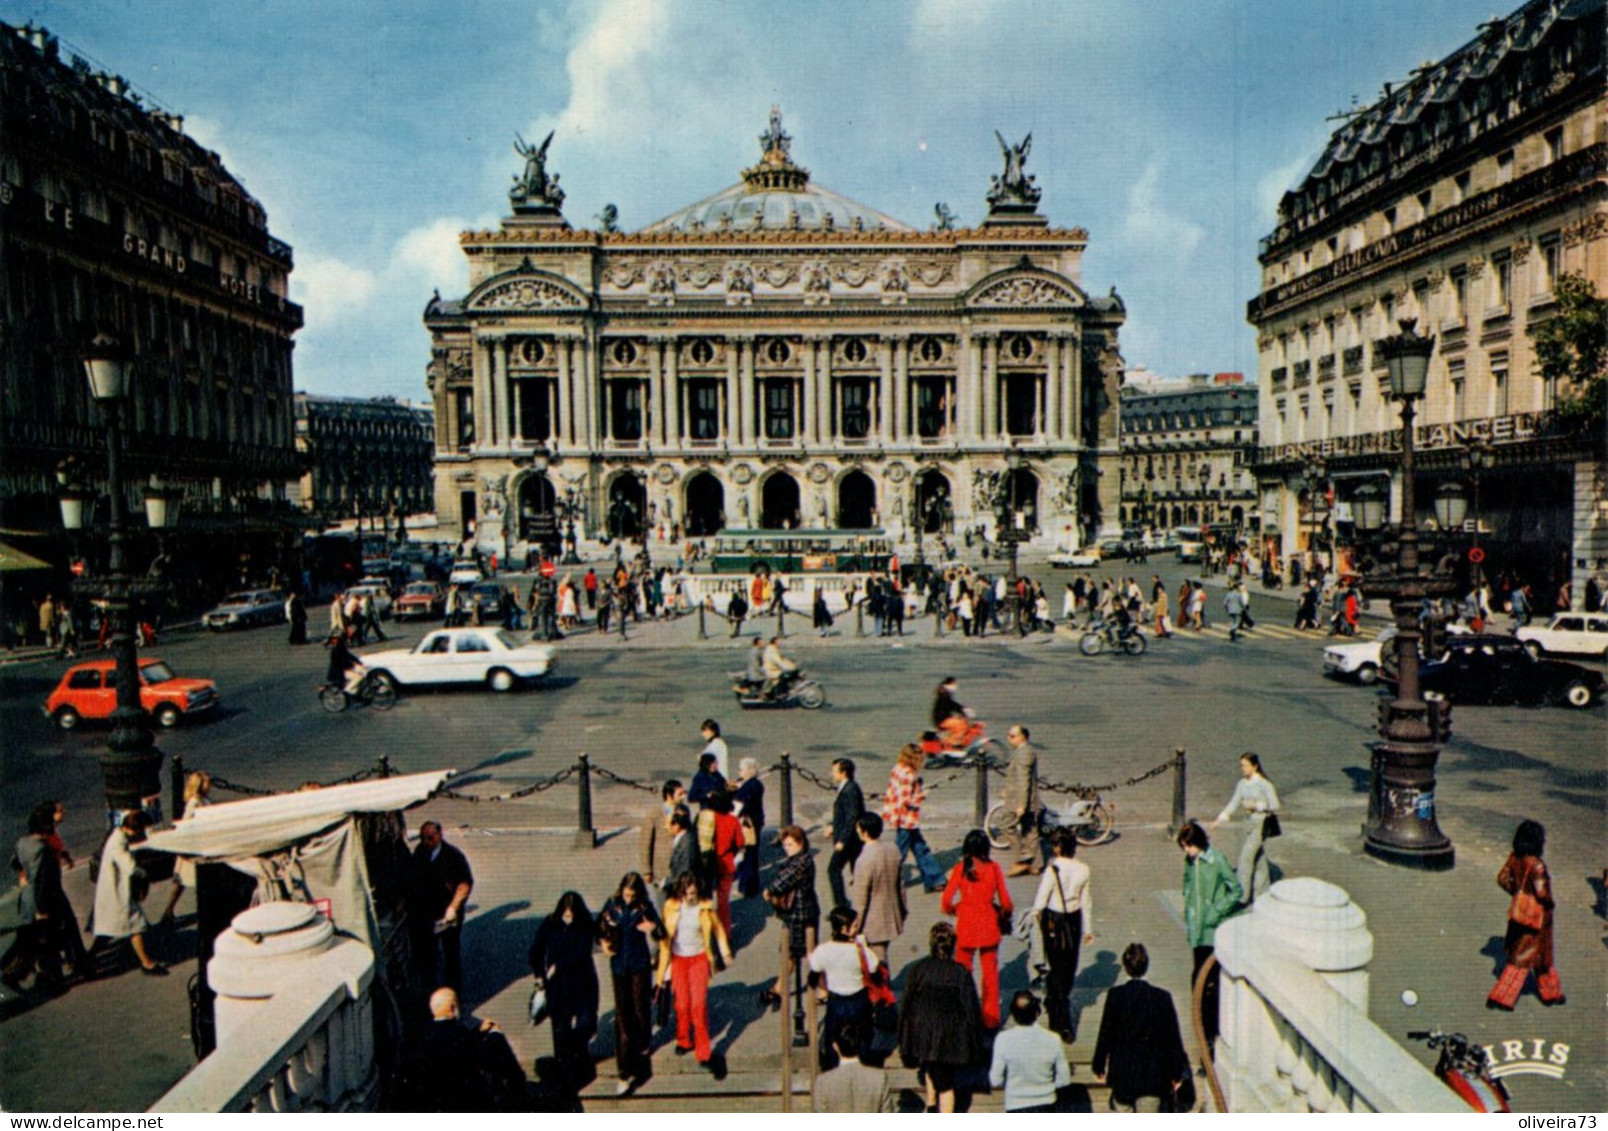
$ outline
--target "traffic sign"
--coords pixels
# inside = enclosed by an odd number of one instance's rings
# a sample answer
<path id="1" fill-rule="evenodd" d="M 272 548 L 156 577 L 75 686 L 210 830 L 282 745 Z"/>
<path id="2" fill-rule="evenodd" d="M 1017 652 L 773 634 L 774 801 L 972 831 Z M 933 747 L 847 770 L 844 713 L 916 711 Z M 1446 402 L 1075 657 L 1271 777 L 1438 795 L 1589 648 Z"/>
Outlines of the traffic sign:
<path id="1" fill-rule="evenodd" d="M 556 563 L 550 559 L 542 560 L 539 568 L 540 574 L 543 578 L 553 578 L 556 574 Z"/>
<path id="2" fill-rule="evenodd" d="M 1485 552 L 1481 547 L 1474 547 L 1469 549 L 1467 556 L 1470 562 L 1477 565 L 1483 563 L 1486 557 Z"/>

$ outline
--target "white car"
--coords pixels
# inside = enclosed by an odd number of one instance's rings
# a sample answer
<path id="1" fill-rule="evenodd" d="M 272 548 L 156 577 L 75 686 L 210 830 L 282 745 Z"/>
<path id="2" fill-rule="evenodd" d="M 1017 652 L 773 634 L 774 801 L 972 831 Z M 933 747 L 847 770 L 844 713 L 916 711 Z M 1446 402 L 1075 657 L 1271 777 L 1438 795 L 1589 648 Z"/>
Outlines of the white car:
<path id="1" fill-rule="evenodd" d="M 1545 653 L 1588 655 L 1608 660 L 1608 613 L 1560 613 L 1545 627 L 1526 627 L 1516 630 L 1515 635 L 1532 655 L 1539 658 Z"/>
<path id="2" fill-rule="evenodd" d="M 412 650 L 381 651 L 361 657 L 364 663 L 375 676 L 405 686 L 433 684 L 482 684 L 497 692 L 509 691 L 522 682 L 535 680 L 550 673 L 557 657 L 553 647 L 522 642 L 500 628 L 468 627 L 431 632 Z"/>
<path id="3" fill-rule="evenodd" d="M 1323 662 L 1326 675 L 1353 679 L 1364 685 L 1372 685 L 1379 678 L 1384 646 L 1392 644 L 1398 634 L 1394 625 L 1387 625 L 1373 641 L 1331 645 L 1323 649 Z M 1443 629 L 1450 634 L 1466 634 L 1470 630 L 1459 624 L 1446 624 Z"/>
<path id="4" fill-rule="evenodd" d="M 1091 568 L 1101 564 L 1102 554 L 1098 547 L 1093 546 L 1074 551 L 1063 551 L 1051 554 L 1046 559 L 1051 568 Z"/>
<path id="5" fill-rule="evenodd" d="M 216 608 L 204 614 L 202 620 L 206 627 L 214 631 L 280 623 L 286 620 L 285 597 L 275 590 L 238 591 L 227 595 Z"/>
<path id="6" fill-rule="evenodd" d="M 448 585 L 473 585 L 485 580 L 479 568 L 473 562 L 456 562 L 453 567 L 448 578 Z"/>

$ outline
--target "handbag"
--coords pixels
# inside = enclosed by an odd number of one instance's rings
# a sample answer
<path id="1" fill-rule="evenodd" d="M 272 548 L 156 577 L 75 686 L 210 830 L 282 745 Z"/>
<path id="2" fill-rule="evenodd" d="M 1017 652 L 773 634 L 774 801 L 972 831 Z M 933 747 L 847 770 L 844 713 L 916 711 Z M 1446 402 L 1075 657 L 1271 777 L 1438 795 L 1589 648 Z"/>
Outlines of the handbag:
<path id="1" fill-rule="evenodd" d="M 1526 872 L 1512 898 L 1508 915 L 1511 921 L 1531 930 L 1541 930 L 1545 922 L 1545 909 L 1538 899 L 1528 889 L 1528 884 L 1533 867 Z"/>
<path id="2" fill-rule="evenodd" d="M 1046 909 L 1046 948 L 1063 953 L 1070 953 L 1079 944 L 1072 929 L 1071 913 L 1065 910 L 1057 912 Z M 1052 861 L 1050 868 L 1055 878 L 1057 893 L 1063 909 L 1067 906 L 1059 874 Z"/>
<path id="3" fill-rule="evenodd" d="M 1262 837 L 1264 841 L 1278 837 L 1282 835 L 1282 830 L 1278 815 L 1269 811 L 1265 816 L 1262 826 Z"/>
<path id="4" fill-rule="evenodd" d="M 747 817 L 741 817 L 740 822 L 742 835 L 741 840 L 742 845 L 746 847 L 754 847 L 758 844 L 757 832 L 751 819 Z"/>
<path id="5" fill-rule="evenodd" d="M 855 944 L 860 962 L 863 984 L 873 1009 L 879 1006 L 890 1006 L 896 1003 L 896 996 L 891 986 L 891 973 L 885 963 L 878 961 L 874 968 L 871 964 L 869 952 L 864 942 L 857 940 Z"/>
<path id="6" fill-rule="evenodd" d="M 528 1007 L 530 1022 L 533 1026 L 538 1025 L 548 1016 L 549 1008 L 544 982 L 538 981 L 534 987 L 531 994 Z"/>
<path id="7" fill-rule="evenodd" d="M 669 1024 L 672 995 L 670 985 L 661 982 L 655 987 L 653 999 L 653 1014 L 656 1028 L 663 1028 Z"/>

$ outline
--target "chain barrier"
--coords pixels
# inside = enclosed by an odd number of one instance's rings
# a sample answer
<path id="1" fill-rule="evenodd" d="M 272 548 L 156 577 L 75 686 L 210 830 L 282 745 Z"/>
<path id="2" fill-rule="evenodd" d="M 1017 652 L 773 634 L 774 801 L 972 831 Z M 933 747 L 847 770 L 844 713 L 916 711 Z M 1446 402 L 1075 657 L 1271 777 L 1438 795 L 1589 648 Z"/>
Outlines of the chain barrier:
<path id="1" fill-rule="evenodd" d="M 658 785 L 645 783 L 625 777 L 594 763 L 590 769 L 595 773 L 604 778 L 627 787 L 651 793 L 659 793 L 662 787 Z"/>
<path id="2" fill-rule="evenodd" d="M 1133 786 L 1173 770 L 1175 766 L 1175 758 L 1170 758 L 1151 769 L 1120 782 L 1098 785 L 1088 785 L 1080 783 L 1055 782 L 1043 777 L 1038 778 L 1039 788 L 1047 792 L 1073 795 L 1083 797 L 1094 793 L 1105 794 L 1121 788 Z"/>
<path id="3" fill-rule="evenodd" d="M 522 788 L 497 795 L 485 796 L 465 794 L 450 788 L 439 789 L 434 796 L 476 804 L 483 803 L 491 804 L 522 799 L 550 789 L 574 776 L 578 771 L 577 766 L 572 766 L 547 778 Z"/>
<path id="4" fill-rule="evenodd" d="M 796 762 L 792 764 L 792 771 L 804 780 L 825 791 L 835 793 L 838 788 L 837 784 L 823 778 L 806 767 Z M 780 768 L 779 764 L 772 769 Z"/>
<path id="5" fill-rule="evenodd" d="M 330 788 L 342 785 L 353 784 L 375 777 L 377 772 L 374 768 L 370 767 L 331 781 L 301 786 L 291 790 L 277 789 L 266 789 L 238 784 L 217 775 L 211 775 L 212 788 L 223 791 L 258 797 L 273 796 L 302 789 L 315 788 Z"/>
<path id="6" fill-rule="evenodd" d="M 284 791 L 264 789 L 236 784 L 218 775 L 211 775 L 211 784 L 213 789 L 253 796 L 271 796 Z"/>

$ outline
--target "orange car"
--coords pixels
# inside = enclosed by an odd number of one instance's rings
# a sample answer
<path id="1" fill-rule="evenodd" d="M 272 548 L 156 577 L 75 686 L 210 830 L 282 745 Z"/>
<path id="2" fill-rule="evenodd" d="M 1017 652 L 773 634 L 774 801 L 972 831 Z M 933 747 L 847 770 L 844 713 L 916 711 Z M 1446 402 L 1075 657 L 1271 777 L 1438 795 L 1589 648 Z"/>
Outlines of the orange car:
<path id="1" fill-rule="evenodd" d="M 61 730 L 73 730 L 84 719 L 109 719 L 116 706 L 115 661 L 95 660 L 71 666 L 45 703 L 44 712 Z M 139 660 L 141 706 L 162 728 L 173 728 L 184 716 L 197 714 L 215 708 L 220 702 L 215 683 L 211 680 L 177 677 L 165 662 L 153 657 Z"/>

